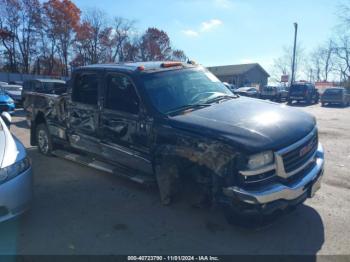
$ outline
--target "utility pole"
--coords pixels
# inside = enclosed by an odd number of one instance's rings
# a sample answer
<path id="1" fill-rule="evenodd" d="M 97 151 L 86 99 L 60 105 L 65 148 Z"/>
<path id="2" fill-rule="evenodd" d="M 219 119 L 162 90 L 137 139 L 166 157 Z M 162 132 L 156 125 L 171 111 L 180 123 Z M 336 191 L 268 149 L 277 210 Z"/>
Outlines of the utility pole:
<path id="1" fill-rule="evenodd" d="M 293 84 L 295 80 L 295 68 L 296 52 L 297 38 L 298 24 L 296 23 L 294 23 L 295 32 L 294 37 L 294 43 L 293 54 L 292 71 L 291 84 Z"/>

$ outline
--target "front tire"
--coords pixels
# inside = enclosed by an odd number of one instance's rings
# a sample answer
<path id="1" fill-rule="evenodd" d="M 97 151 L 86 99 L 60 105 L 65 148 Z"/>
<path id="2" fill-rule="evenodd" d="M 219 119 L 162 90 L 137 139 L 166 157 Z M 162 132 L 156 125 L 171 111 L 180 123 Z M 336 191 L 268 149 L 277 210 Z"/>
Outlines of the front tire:
<path id="1" fill-rule="evenodd" d="M 50 156 L 52 155 L 53 147 L 51 136 L 47 127 L 46 124 L 39 124 L 36 129 L 36 140 L 38 147 L 39 152 L 43 154 L 43 155 Z"/>

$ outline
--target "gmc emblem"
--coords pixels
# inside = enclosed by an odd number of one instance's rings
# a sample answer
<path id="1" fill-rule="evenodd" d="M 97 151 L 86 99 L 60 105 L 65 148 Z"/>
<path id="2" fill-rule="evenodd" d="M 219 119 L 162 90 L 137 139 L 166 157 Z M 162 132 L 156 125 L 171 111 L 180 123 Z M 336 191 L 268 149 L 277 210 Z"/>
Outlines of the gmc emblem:
<path id="1" fill-rule="evenodd" d="M 301 157 L 305 155 L 311 151 L 313 147 L 313 141 L 311 142 L 306 146 L 304 147 L 300 150 L 299 155 Z"/>

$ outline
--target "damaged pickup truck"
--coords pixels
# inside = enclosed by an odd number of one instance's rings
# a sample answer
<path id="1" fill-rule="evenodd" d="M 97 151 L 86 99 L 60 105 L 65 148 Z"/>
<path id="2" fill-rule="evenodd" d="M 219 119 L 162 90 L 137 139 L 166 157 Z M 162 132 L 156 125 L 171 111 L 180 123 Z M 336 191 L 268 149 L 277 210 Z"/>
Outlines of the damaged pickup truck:
<path id="1" fill-rule="evenodd" d="M 24 105 L 31 128 L 31 145 L 37 145 L 40 152 L 46 155 L 56 155 L 98 169 L 123 176 L 144 184 L 153 183 L 158 185 L 162 204 L 169 204 L 174 200 L 187 181 L 191 181 L 202 202 L 222 207 L 231 214 L 243 215 L 248 214 L 265 215 L 297 205 L 313 195 L 319 189 L 324 169 L 324 151 L 318 140 L 318 132 L 315 118 L 301 110 L 270 102 L 243 97 L 233 94 L 212 74 L 203 67 L 189 63 L 169 62 L 145 62 L 86 66 L 78 69 L 73 73 L 67 93 L 62 95 L 54 95 L 29 93 Z"/>

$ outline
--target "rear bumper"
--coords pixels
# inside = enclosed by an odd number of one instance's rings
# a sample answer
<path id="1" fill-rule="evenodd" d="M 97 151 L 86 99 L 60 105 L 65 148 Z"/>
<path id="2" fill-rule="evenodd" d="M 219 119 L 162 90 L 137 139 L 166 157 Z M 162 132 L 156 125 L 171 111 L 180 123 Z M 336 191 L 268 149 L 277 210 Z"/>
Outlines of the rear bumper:
<path id="1" fill-rule="evenodd" d="M 265 187 L 257 191 L 250 191 L 237 187 L 224 188 L 223 192 L 226 197 L 230 197 L 236 202 L 243 204 L 244 209 L 253 209 L 258 210 L 264 213 L 270 213 L 278 209 L 284 209 L 289 206 L 295 205 L 303 202 L 307 198 L 313 197 L 315 193 L 320 187 L 323 176 L 324 168 L 324 154 L 323 147 L 319 144 L 316 155 L 316 160 L 314 165 L 310 171 L 297 181 L 291 184 L 276 183 Z"/>
<path id="2" fill-rule="evenodd" d="M 306 97 L 300 96 L 290 96 L 289 99 L 290 100 L 302 101 L 308 99 Z"/>
<path id="3" fill-rule="evenodd" d="M 25 212 L 30 207 L 30 203 L 32 198 L 32 169 L 31 167 L 14 178 L 0 185 L 0 222 L 10 219 L 19 215 Z"/>
<path id="4" fill-rule="evenodd" d="M 343 100 L 341 99 L 321 99 L 321 102 L 324 103 L 343 103 Z"/>

